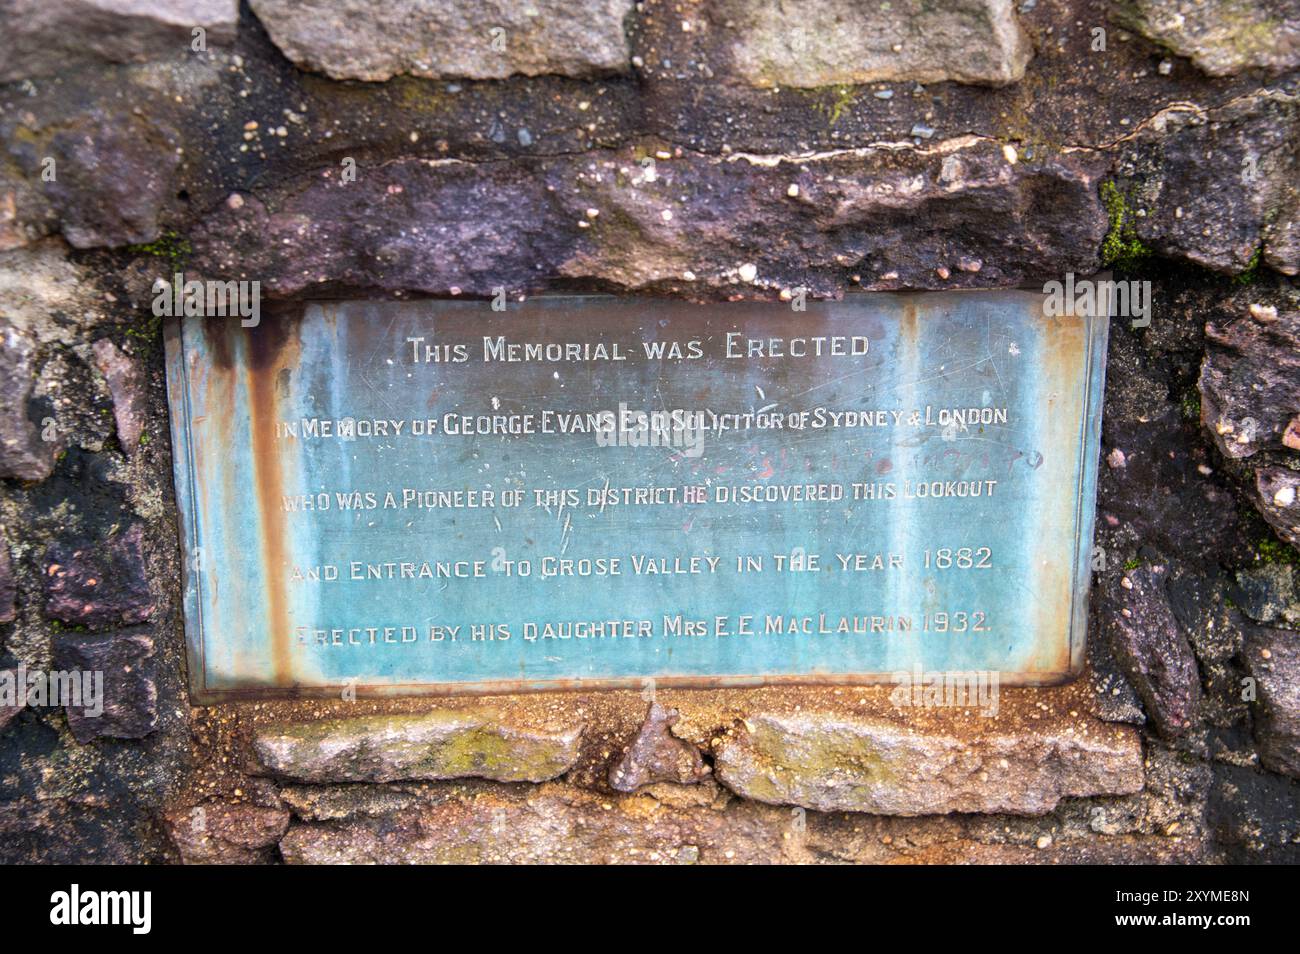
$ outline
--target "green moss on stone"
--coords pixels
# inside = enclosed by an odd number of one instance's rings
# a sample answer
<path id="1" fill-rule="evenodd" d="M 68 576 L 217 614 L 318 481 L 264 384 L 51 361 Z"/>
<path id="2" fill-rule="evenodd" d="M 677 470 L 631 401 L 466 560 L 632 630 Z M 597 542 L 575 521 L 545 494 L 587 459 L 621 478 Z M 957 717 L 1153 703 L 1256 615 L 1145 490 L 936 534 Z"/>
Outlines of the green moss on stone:
<path id="1" fill-rule="evenodd" d="M 1129 200 L 1112 181 L 1105 181 L 1101 187 L 1101 198 L 1108 217 L 1109 228 L 1101 248 L 1101 258 L 1103 265 L 1131 271 L 1150 257 L 1153 252 L 1139 239 L 1133 220 L 1135 215 L 1129 206 Z"/>
<path id="2" fill-rule="evenodd" d="M 856 93 L 852 90 L 848 88 L 842 88 L 834 101 L 831 105 L 829 113 L 829 122 L 832 127 L 836 125 L 845 110 L 852 106 L 856 99 Z"/>
<path id="3" fill-rule="evenodd" d="M 191 243 L 175 231 L 166 231 L 152 242 L 128 246 L 128 251 L 134 254 L 150 255 L 167 263 L 172 272 L 182 271 L 192 252 Z"/>
<path id="4" fill-rule="evenodd" d="M 1300 553 L 1293 547 L 1272 537 L 1268 537 L 1260 540 L 1256 547 L 1257 560 L 1264 563 L 1300 565 Z"/>
<path id="5" fill-rule="evenodd" d="M 1260 275 L 1260 267 L 1262 260 L 1262 245 L 1255 249 L 1244 271 L 1238 275 L 1234 277 L 1233 281 L 1237 284 L 1242 285 L 1251 285 L 1259 279 Z"/>
<path id="6" fill-rule="evenodd" d="M 503 781 L 541 781 L 566 772 L 577 752 L 573 737 L 540 730 L 520 730 L 498 724 L 488 715 L 449 711 L 437 711 L 416 715 L 368 716 L 278 727 L 267 733 L 276 751 L 274 767 L 287 776 L 312 779 L 325 776 L 335 780 L 430 779 L 464 777 L 483 777 Z"/>
<path id="7" fill-rule="evenodd" d="M 864 781 L 857 787 L 864 788 L 888 784 L 895 774 L 895 768 L 880 749 L 865 738 L 833 732 L 826 733 L 808 732 L 789 735 L 769 724 L 753 732 L 753 750 L 760 754 L 769 771 L 767 776 L 753 774 L 748 780 L 750 793 L 759 800 L 779 802 L 787 800 L 803 779 L 825 780 L 849 770 L 854 777 Z"/>
<path id="8" fill-rule="evenodd" d="M 819 101 L 814 105 L 814 109 L 826 116 L 830 127 L 834 127 L 847 109 L 851 107 L 858 97 L 858 90 L 851 86 L 842 86 L 833 89 L 832 98 L 828 101 L 824 98 L 825 92 L 818 90 Z"/>

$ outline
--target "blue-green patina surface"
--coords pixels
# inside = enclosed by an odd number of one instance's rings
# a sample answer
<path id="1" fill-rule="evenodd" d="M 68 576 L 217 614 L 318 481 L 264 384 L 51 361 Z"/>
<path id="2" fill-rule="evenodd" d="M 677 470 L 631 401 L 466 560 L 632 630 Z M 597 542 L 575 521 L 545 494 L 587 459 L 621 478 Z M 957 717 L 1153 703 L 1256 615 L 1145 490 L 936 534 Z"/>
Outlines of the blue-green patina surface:
<path id="1" fill-rule="evenodd" d="M 222 319 L 188 318 L 169 329 L 168 367 L 186 570 L 186 624 L 195 699 L 303 692 L 495 691 L 578 686 L 878 681 L 900 670 L 996 670 L 1006 682 L 1049 683 L 1067 679 L 1082 663 L 1107 319 L 1043 317 L 1040 294 L 1014 292 L 854 296 L 837 303 L 695 305 L 657 300 L 584 297 L 538 298 L 497 313 L 484 301 L 302 303 L 249 329 Z M 628 446 L 580 425 L 619 408 L 704 413 L 705 430 L 669 435 L 678 446 Z"/>

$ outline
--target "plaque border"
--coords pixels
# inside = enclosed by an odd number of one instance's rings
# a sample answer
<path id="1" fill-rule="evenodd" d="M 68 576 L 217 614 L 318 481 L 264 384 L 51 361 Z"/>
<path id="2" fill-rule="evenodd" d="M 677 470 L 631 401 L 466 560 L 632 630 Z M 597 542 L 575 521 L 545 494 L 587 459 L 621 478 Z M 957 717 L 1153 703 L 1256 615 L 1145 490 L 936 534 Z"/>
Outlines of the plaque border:
<path id="1" fill-rule="evenodd" d="M 189 379 L 185 357 L 183 319 L 172 317 L 164 319 L 163 334 L 174 477 L 181 549 L 182 617 L 191 705 L 210 706 L 228 702 L 338 698 L 347 690 L 362 698 L 483 696 L 551 692 L 641 690 L 651 684 L 658 688 L 698 690 L 801 686 L 869 686 L 893 683 L 893 673 L 788 674 L 497 680 L 449 683 L 322 684 L 307 686 L 256 686 L 219 688 L 206 685 L 205 628 L 195 559 L 202 556 L 197 540 L 196 481 L 192 448 L 186 423 L 190 420 Z M 1068 667 L 1060 672 L 1000 674 L 1000 684 L 1013 687 L 1045 687 L 1067 684 L 1081 675 L 1085 667 L 1092 560 L 1079 558 L 1091 551 L 1095 526 L 1097 480 L 1110 320 L 1114 313 L 1113 286 L 1108 286 L 1107 304 L 1094 315 L 1084 315 L 1085 352 L 1083 411 L 1079 426 L 1078 492 L 1074 509 L 1076 531 L 1072 556 L 1076 572 L 1071 588 L 1068 637 Z M 531 296 L 551 300 L 608 300 L 656 297 L 603 294 L 557 293 Z M 973 289 L 928 290 L 932 292 L 971 294 L 1024 291 L 1042 294 L 1042 285 Z M 893 292 L 849 291 L 845 299 L 876 295 L 925 295 L 927 291 L 912 290 Z M 285 304 L 293 308 L 342 303 L 340 299 L 306 299 Z M 1100 272 L 1078 278 L 1099 283 L 1111 281 L 1111 272 Z M 427 300 L 463 300 L 431 295 Z M 1098 453 L 1087 453 L 1095 445 Z"/>

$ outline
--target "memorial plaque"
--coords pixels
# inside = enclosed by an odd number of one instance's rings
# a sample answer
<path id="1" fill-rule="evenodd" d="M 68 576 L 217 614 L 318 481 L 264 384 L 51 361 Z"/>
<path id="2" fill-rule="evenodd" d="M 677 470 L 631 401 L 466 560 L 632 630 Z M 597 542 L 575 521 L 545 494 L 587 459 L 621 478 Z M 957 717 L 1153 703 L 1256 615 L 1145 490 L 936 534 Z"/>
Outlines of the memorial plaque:
<path id="1" fill-rule="evenodd" d="M 186 573 L 185 611 L 193 695 L 200 702 L 261 695 L 510 691 L 646 685 L 721 686 L 889 681 L 896 671 L 997 672 L 1005 683 L 1048 684 L 1066 680 L 1082 666 L 1107 318 L 1045 316 L 1042 294 L 1009 291 L 854 295 L 839 303 L 709 305 L 601 296 L 540 297 L 498 312 L 482 301 L 301 303 L 250 328 L 224 319 L 183 318 L 168 329 L 168 374 Z"/>

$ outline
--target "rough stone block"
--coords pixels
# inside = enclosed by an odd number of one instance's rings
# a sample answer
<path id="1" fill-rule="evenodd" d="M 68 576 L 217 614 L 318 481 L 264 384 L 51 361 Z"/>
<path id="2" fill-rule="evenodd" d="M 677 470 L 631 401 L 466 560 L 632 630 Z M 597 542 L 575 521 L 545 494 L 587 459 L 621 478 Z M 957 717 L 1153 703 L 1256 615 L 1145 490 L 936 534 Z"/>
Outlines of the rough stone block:
<path id="1" fill-rule="evenodd" d="M 57 219 L 44 195 L 22 176 L 0 171 L 0 253 L 23 247 L 48 234 L 57 227 Z"/>
<path id="2" fill-rule="evenodd" d="M 1257 622 L 1293 626 L 1300 624 L 1300 594 L 1295 565 L 1272 561 L 1237 572 L 1237 587 L 1233 594 L 1234 601 L 1246 615 Z"/>
<path id="3" fill-rule="evenodd" d="M 811 87 L 878 82 L 958 82 L 1001 86 L 1020 80 L 1033 53 L 1033 45 L 1017 20 L 1013 0 L 959 0 L 938 4 L 915 0 L 896 0 L 892 4 L 864 3 L 853 0 L 807 0 L 795 4 L 774 0 L 729 0 L 719 5 L 710 19 L 726 34 L 733 67 L 744 80 L 759 87 Z"/>
<path id="4" fill-rule="evenodd" d="M 153 731 L 157 722 L 156 662 L 152 637 L 144 633 L 124 631 L 112 634 L 62 633 L 55 638 L 53 656 L 55 669 L 80 673 L 103 673 L 102 712 L 97 715 L 87 705 L 66 707 L 69 728 L 77 742 L 85 743 L 97 738 L 142 738 Z"/>
<path id="5" fill-rule="evenodd" d="M 43 577 L 45 588 L 45 616 L 70 624 L 95 627 L 144 622 L 153 615 L 155 603 L 149 587 L 148 574 L 143 552 L 143 524 L 136 523 L 103 541 L 78 538 L 57 541 L 47 552 Z"/>
<path id="6" fill-rule="evenodd" d="M 17 586 L 8 545 L 4 538 L 0 535 L 0 623 L 12 622 L 16 617 Z"/>
<path id="7" fill-rule="evenodd" d="M 802 713 L 757 713 L 747 717 L 737 737 L 720 741 L 715 750 L 715 772 L 722 783 L 743 797 L 767 803 L 796 805 L 821 811 L 848 811 L 900 815 L 986 812 L 1034 815 L 1050 812 L 1062 797 L 1137 793 L 1143 786 L 1142 753 L 1138 733 L 1131 727 L 1084 720 L 1075 727 L 1026 726 L 1015 732 L 979 732 L 963 738 L 942 730 L 918 729 L 871 719 L 810 712 Z"/>
<path id="8" fill-rule="evenodd" d="M 12 669 L 2 669 L 0 673 L 0 732 L 10 722 L 21 713 L 26 706 L 27 694 L 27 686 L 19 682 L 19 675 L 17 671 Z M 24 677 L 23 683 L 27 682 Z"/>
<path id="9" fill-rule="evenodd" d="M 1300 549 L 1300 473 L 1287 467 L 1271 466 L 1258 468 L 1253 484 L 1248 488 L 1250 497 L 1264 519 L 1284 541 Z"/>
<path id="10" fill-rule="evenodd" d="M 1107 222 L 1097 192 L 1105 158 L 1085 153 L 1062 154 L 1031 162 L 1020 161 L 1012 148 L 969 137 L 915 150 L 864 149 L 787 163 L 690 155 L 643 163 L 632 150 L 597 157 L 558 157 L 535 163 L 435 164 L 404 158 L 367 171 L 351 184 L 320 173 L 213 213 L 194 234 L 197 268 L 211 277 L 257 278 L 269 295 L 289 296 L 327 281 L 394 290 L 493 295 L 497 286 L 523 291 L 563 279 L 591 280 L 622 289 L 698 288 L 721 293 L 804 286 L 812 294 L 840 295 L 846 273 L 858 272 L 861 288 L 944 288 L 1014 284 L 1028 277 L 1094 270 Z"/>
<path id="11" fill-rule="evenodd" d="M 286 810 L 239 803 L 210 802 L 198 805 L 181 807 L 165 811 L 162 823 L 185 864 L 192 865 L 269 863 L 272 859 L 271 849 L 283 837 L 289 826 L 290 813 Z"/>
<path id="12" fill-rule="evenodd" d="M 1295 96 L 1274 89 L 1242 96 L 1215 110 L 1177 103 L 1155 115 L 1118 151 L 1117 179 L 1124 204 L 1123 215 L 1146 247 L 1165 256 L 1182 258 L 1218 272 L 1240 273 L 1258 265 L 1261 256 L 1274 268 L 1293 275 L 1299 267 L 1294 231 L 1297 209 L 1296 182 L 1300 175 L 1300 104 Z"/>
<path id="13" fill-rule="evenodd" d="M 680 784 L 693 784 L 708 776 L 709 771 L 698 748 L 689 742 L 673 735 L 671 730 L 681 717 L 677 711 L 652 702 L 639 732 L 620 760 L 611 767 L 609 777 L 610 786 L 619 791 L 632 792 L 644 785 L 660 782 L 672 782 Z"/>
<path id="14" fill-rule="evenodd" d="M 1247 669 L 1257 681 L 1257 701 L 1259 706 L 1254 726 L 1261 762 L 1269 769 L 1300 779 L 1300 631 L 1260 627 L 1248 638 L 1244 656 Z"/>
<path id="15" fill-rule="evenodd" d="M 428 77 L 461 77 L 471 79 L 500 79 L 515 74 L 555 74 L 581 76 L 627 70 L 630 57 L 623 23 L 633 6 L 632 0 L 537 0 L 524 4 L 503 0 L 390 0 L 381 4 L 364 0 L 251 0 L 252 8 L 282 52 L 298 66 L 340 79 L 382 81 L 402 73 Z"/>
<path id="16" fill-rule="evenodd" d="M 1296 408 L 1300 408 L 1300 310 L 1262 306 L 1252 312 L 1243 304 L 1228 307 L 1237 312 L 1206 323 L 1206 352 L 1199 379 L 1202 419 L 1210 437 L 1225 456 L 1236 459 L 1251 457 L 1261 450 L 1284 450 L 1283 439 Z"/>
<path id="17" fill-rule="evenodd" d="M 344 782 L 448 779 L 474 777 L 503 781 L 540 781 L 555 778 L 570 770 L 578 756 L 583 727 L 574 725 L 558 731 L 502 725 L 488 714 L 474 711 L 441 710 L 417 715 L 382 715 L 273 726 L 257 730 L 253 747 L 262 767 L 277 777 L 306 782 Z"/>
<path id="18" fill-rule="evenodd" d="M 733 803 L 721 808 L 678 808 L 645 796 L 604 796 L 582 789 L 550 784 L 519 791 L 475 787 L 449 793 L 432 803 L 377 817 L 365 816 L 341 822 L 294 823 L 280 845 L 284 860 L 291 864 L 449 864 L 512 863 L 612 864 L 777 863 L 798 857 L 794 834 L 803 817 L 758 805 Z"/>
<path id="19" fill-rule="evenodd" d="M 1128 0 L 1115 5 L 1116 16 L 1121 22 L 1180 56 L 1187 57 L 1209 76 L 1228 76 L 1250 69 L 1263 69 L 1276 72 L 1300 66 L 1300 4 L 1293 0 L 1138 0 Z"/>
<path id="20" fill-rule="evenodd" d="M 1163 737 L 1174 737 L 1185 733 L 1197 723 L 1201 695 L 1200 674 L 1193 651 L 1174 614 L 1166 588 L 1167 567 L 1160 565 L 1139 567 L 1125 573 L 1118 583 L 1097 594 L 1102 603 L 1106 635 L 1110 640 L 1121 665 L 1142 700 L 1148 716 Z"/>
<path id="21" fill-rule="evenodd" d="M 178 164 L 179 135 L 167 125 L 140 117 L 125 118 L 96 111 L 78 118 L 52 135 L 49 147 L 58 175 L 44 190 L 59 217 L 64 238 L 75 248 L 111 247 L 154 241 L 159 235 L 158 217 L 171 196 L 173 175 Z"/>
<path id="22" fill-rule="evenodd" d="M 143 370 L 137 362 L 123 353 L 109 339 L 99 339 L 93 346 L 94 363 L 96 367 L 104 377 L 113 401 L 115 421 L 119 441 L 127 455 L 133 455 L 138 447 L 144 424 L 145 379 Z"/>
<path id="23" fill-rule="evenodd" d="M 209 46 L 231 41 L 238 23 L 238 0 L 31 0 L 0 0 L 0 18 L 5 24 L 5 42 L 0 47 L 0 82 L 64 73 L 77 66 L 102 63 L 124 63 L 189 56 L 195 27 L 204 29 Z"/>
<path id="24" fill-rule="evenodd" d="M 52 472 L 55 458 L 61 448 L 57 441 L 42 440 L 42 428 L 29 418 L 29 403 L 35 383 L 36 342 L 31 336 L 5 320 L 0 319 L 0 478 L 16 478 L 24 480 L 43 480 Z"/>

